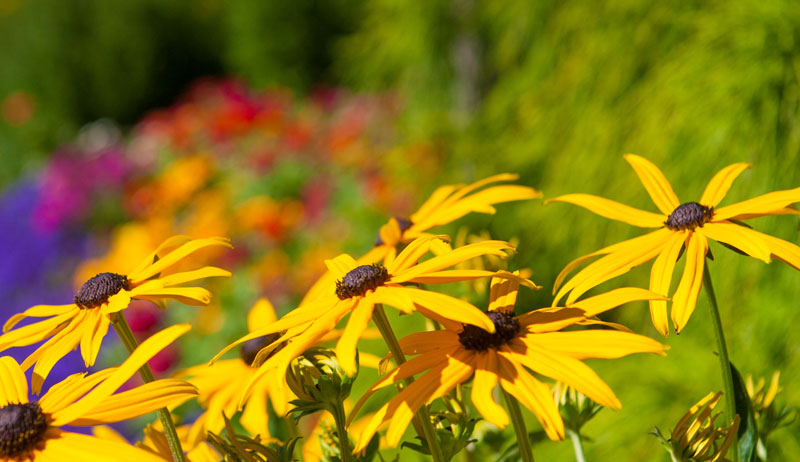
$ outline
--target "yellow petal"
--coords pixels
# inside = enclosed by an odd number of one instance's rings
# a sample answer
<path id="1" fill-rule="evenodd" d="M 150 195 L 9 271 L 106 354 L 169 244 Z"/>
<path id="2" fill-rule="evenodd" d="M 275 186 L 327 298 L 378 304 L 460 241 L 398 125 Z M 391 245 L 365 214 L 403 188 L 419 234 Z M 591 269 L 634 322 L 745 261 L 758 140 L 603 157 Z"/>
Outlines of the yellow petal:
<path id="1" fill-rule="evenodd" d="M 446 185 L 437 188 L 432 194 L 420 207 L 417 212 L 411 215 L 410 220 L 414 223 L 419 223 L 425 221 L 457 188 L 462 187 L 461 185 Z"/>
<path id="2" fill-rule="evenodd" d="M 415 239 L 406 246 L 401 253 L 391 260 L 387 267 L 388 274 L 393 275 L 415 265 L 418 261 L 428 253 L 431 243 L 437 236 L 428 234 Z"/>
<path id="3" fill-rule="evenodd" d="M 506 427 L 510 421 L 508 416 L 502 407 L 495 402 L 492 396 L 492 392 L 498 382 L 497 373 L 498 370 L 496 353 L 491 348 L 485 352 L 476 355 L 476 363 L 471 396 L 473 404 L 480 414 L 488 421 L 502 429 Z"/>
<path id="4" fill-rule="evenodd" d="M 664 236 L 660 241 L 651 241 L 649 246 L 634 250 L 626 254 L 621 252 L 617 255 L 613 254 L 602 258 L 594 263 L 598 263 L 598 272 L 594 275 L 590 275 L 586 278 L 572 290 L 567 298 L 567 304 L 570 305 L 581 296 L 588 291 L 601 283 L 626 273 L 631 269 L 655 258 L 661 251 L 666 244 L 668 236 Z"/>
<path id="5" fill-rule="evenodd" d="M 198 395 L 197 388 L 190 383 L 175 379 L 162 379 L 142 385 L 108 397 L 80 418 L 69 424 L 77 426 L 89 426 L 117 422 L 132 419 L 168 406 L 175 406 Z"/>
<path id="6" fill-rule="evenodd" d="M 81 373 L 73 374 L 60 382 L 54 385 L 40 398 L 39 403 L 44 411 L 51 414 L 56 412 L 71 404 L 84 395 L 98 384 L 110 376 L 117 368 L 109 368 L 97 372 L 87 376 L 87 373 Z"/>
<path id="7" fill-rule="evenodd" d="M 379 232 L 380 242 L 384 245 L 392 247 L 396 246 L 400 242 L 402 233 L 399 223 L 396 218 L 391 218 L 388 222 L 380 228 Z"/>
<path id="8" fill-rule="evenodd" d="M 378 390 L 393 384 L 414 376 L 430 369 L 440 368 L 457 349 L 455 347 L 447 351 L 438 352 L 423 355 L 410 359 L 382 377 L 365 392 L 353 408 L 350 413 L 347 424 L 349 425 L 369 398 Z"/>
<path id="9" fill-rule="evenodd" d="M 1 351 L 13 346 L 25 346 L 37 343 L 53 335 L 61 329 L 61 325 L 67 321 L 78 315 L 80 311 L 78 309 L 66 313 L 12 330 L 0 336 L 0 351 Z"/>
<path id="10" fill-rule="evenodd" d="M 762 233 L 750 230 L 754 233 L 757 233 L 760 239 L 767 243 L 769 247 L 772 256 L 788 264 L 796 269 L 800 270 L 800 247 L 787 241 Z"/>
<path id="11" fill-rule="evenodd" d="M 27 369 L 35 360 L 35 364 L 31 380 L 31 388 L 34 393 L 39 394 L 44 381 L 57 362 L 71 351 L 78 346 L 83 335 L 91 335 L 91 327 L 83 322 L 84 318 L 79 315 L 73 320 L 69 326 L 62 330 L 42 345 L 24 361 L 22 365 L 23 369 Z"/>
<path id="12" fill-rule="evenodd" d="M 279 332 L 307 324 L 317 319 L 322 315 L 329 312 L 337 306 L 346 302 L 341 302 L 337 299 L 336 301 L 328 300 L 317 300 L 294 310 L 284 316 L 279 320 L 265 327 L 251 332 L 225 347 L 210 360 L 208 364 L 212 364 L 220 357 L 235 347 L 249 340 L 270 334 Z M 345 309 L 349 310 L 350 301 L 348 305 Z"/>
<path id="13" fill-rule="evenodd" d="M 158 274 L 195 252 L 201 249 L 212 246 L 220 246 L 232 248 L 229 240 L 224 238 L 213 237 L 211 238 L 197 239 L 189 241 L 172 251 L 163 256 L 162 258 L 138 272 L 134 272 L 128 275 L 129 280 L 135 285 Z"/>
<path id="14" fill-rule="evenodd" d="M 491 280 L 490 287 L 490 300 L 488 308 L 489 311 L 498 311 L 508 313 L 513 313 L 517 297 L 519 286 L 519 281 L 513 279 L 499 278 L 496 277 Z M 519 276 L 519 271 L 515 271 L 514 274 Z"/>
<path id="15" fill-rule="evenodd" d="M 374 305 L 363 299 L 350 313 L 350 317 L 343 333 L 336 345 L 335 352 L 339 363 L 343 371 L 349 376 L 353 376 L 357 370 L 357 366 L 355 358 L 356 347 L 361 334 L 367 327 L 371 319 Z"/>
<path id="16" fill-rule="evenodd" d="M 621 404 L 609 386 L 589 367 L 580 361 L 565 355 L 556 353 L 546 348 L 533 345 L 527 345 L 520 342 L 513 341 L 503 349 L 508 351 L 502 351 L 498 354 L 505 356 L 511 355 L 523 365 L 537 373 L 565 383 L 571 386 L 596 402 L 612 409 L 621 409 Z"/>
<path id="17" fill-rule="evenodd" d="M 664 215 L 670 215 L 680 204 L 679 200 L 661 171 L 650 161 L 642 157 L 632 154 L 627 154 L 624 157 L 634 169 L 637 175 L 655 204 Z"/>
<path id="18" fill-rule="evenodd" d="M 47 438 L 45 448 L 40 452 L 36 454 L 36 460 L 51 461 L 82 461 L 86 460 L 93 461 L 98 460 L 120 462 L 164 462 L 163 458 L 155 453 L 138 448 L 127 443 L 99 438 L 93 436 L 54 430 L 58 436 Z M 52 459 L 44 459 L 43 455 L 52 456 Z"/>
<path id="19" fill-rule="evenodd" d="M 260 298 L 248 313 L 248 330 L 251 332 L 261 328 L 266 327 L 277 320 L 274 307 L 267 298 Z"/>
<path id="20" fill-rule="evenodd" d="M 728 166 L 719 171 L 711 180 L 708 184 L 699 202 L 700 204 L 711 207 L 716 207 L 724 198 L 731 186 L 734 180 L 745 170 L 752 167 L 749 163 L 737 163 Z"/>
<path id="21" fill-rule="evenodd" d="M 59 426 L 72 422 L 90 411 L 112 394 L 144 365 L 150 359 L 176 339 L 191 329 L 191 324 L 179 324 L 167 328 L 155 334 L 143 342 L 139 346 L 108 379 L 104 381 L 80 400 L 61 410 L 52 414 L 53 420 L 52 425 Z"/>
<path id="22" fill-rule="evenodd" d="M 675 233 L 667 243 L 655 261 L 651 269 L 650 284 L 650 290 L 668 297 L 674 268 L 680 252 L 689 231 L 681 231 Z M 667 310 L 667 302 L 664 300 L 651 300 L 649 303 L 652 322 L 655 327 L 661 335 L 666 337 L 669 332 L 669 328 Z"/>
<path id="23" fill-rule="evenodd" d="M 13 357 L 3 355 L 0 359 L 0 406 L 5 406 L 9 404 L 23 404 L 28 402 L 28 390 L 27 381 L 19 365 Z"/>
<path id="24" fill-rule="evenodd" d="M 549 388 L 531 375 L 516 359 L 519 355 L 511 355 L 504 353 L 498 353 L 498 378 L 503 389 L 513 396 L 536 416 L 548 437 L 552 440 L 557 441 L 562 440 L 565 434 L 563 422 Z"/>
<path id="25" fill-rule="evenodd" d="M 515 251 L 512 245 L 502 241 L 490 240 L 467 245 L 457 248 L 447 254 L 436 256 L 400 272 L 392 274 L 391 282 L 395 283 L 414 282 L 414 278 L 426 276 L 429 273 L 437 272 L 449 268 L 467 260 L 484 255 L 492 255 L 505 258 L 507 251 Z"/>
<path id="26" fill-rule="evenodd" d="M 92 314 L 85 319 L 84 323 L 87 326 L 81 339 L 80 346 L 82 356 L 87 367 L 93 366 L 99 352 L 100 344 L 108 331 L 110 323 L 109 317 L 95 310 Z"/>
<path id="27" fill-rule="evenodd" d="M 192 306 L 203 306 L 210 303 L 212 295 L 207 289 L 199 287 L 173 287 L 171 288 L 155 288 L 146 292 L 132 292 L 131 295 L 138 299 L 145 300 L 150 300 L 168 298 L 173 299 L 181 303 Z"/>
<path id="28" fill-rule="evenodd" d="M 400 339 L 399 343 L 402 350 L 406 355 L 417 355 L 435 350 L 454 347 L 458 345 L 458 333 L 447 330 L 419 332 L 410 334 Z"/>
<path id="29" fill-rule="evenodd" d="M 695 232 L 690 236 L 685 257 L 686 263 L 681 280 L 672 298 L 672 306 L 671 315 L 677 334 L 681 331 L 688 321 L 695 308 L 700 288 L 701 288 L 706 254 L 707 250 L 707 243 L 706 239 L 702 234 Z"/>
<path id="30" fill-rule="evenodd" d="M 513 185 L 500 185 L 491 187 L 454 202 L 449 199 L 437 212 L 421 222 L 413 222 L 417 225 L 415 230 L 422 230 L 450 223 L 470 213 L 479 213 L 494 214 L 496 210 L 492 205 L 505 202 L 523 200 L 541 197 L 541 193 L 528 187 Z"/>
<path id="31" fill-rule="evenodd" d="M 569 307 L 574 308 L 578 308 L 583 311 L 582 315 L 586 317 L 591 317 L 621 305 L 635 301 L 656 300 L 662 300 L 667 298 L 662 295 L 640 288 L 625 287 L 616 289 L 572 303 Z"/>
<path id="32" fill-rule="evenodd" d="M 458 385 L 471 377 L 473 370 L 473 365 L 463 361 L 465 356 L 472 356 L 460 349 L 455 355 L 449 358 L 446 364 L 439 372 L 432 370 L 417 381 L 408 386 L 396 398 L 407 392 L 407 396 L 403 397 L 405 405 L 400 405 L 396 411 L 391 413 L 391 420 L 386 434 L 387 442 L 394 447 L 405 432 L 415 412 L 423 405 L 443 396 Z M 432 380 L 427 380 L 428 376 L 434 376 Z"/>
<path id="33" fill-rule="evenodd" d="M 167 287 L 210 277 L 228 277 L 232 274 L 228 271 L 220 268 L 209 266 L 207 266 L 196 270 L 180 272 L 158 278 L 163 287 Z"/>
<path id="34" fill-rule="evenodd" d="M 556 202 L 566 202 L 583 207 L 603 217 L 619 221 L 635 226 L 645 228 L 659 228 L 663 226 L 666 216 L 637 209 L 611 200 L 596 196 L 587 194 L 566 194 L 547 201 L 545 203 Z"/>
<path id="35" fill-rule="evenodd" d="M 15 314 L 7 321 L 3 327 L 3 333 L 7 332 L 15 326 L 18 322 L 27 317 L 48 317 L 61 315 L 76 310 L 77 308 L 74 303 L 67 305 L 39 305 L 29 308 L 23 312 Z"/>
<path id="36" fill-rule="evenodd" d="M 721 221 L 747 214 L 758 214 L 767 211 L 772 211 L 782 209 L 789 205 L 800 201 L 800 187 L 795 189 L 776 191 L 734 204 L 716 209 L 713 216 L 713 221 Z"/>
<path id="37" fill-rule="evenodd" d="M 525 336 L 522 340 L 527 346 L 534 346 L 541 348 L 579 360 L 594 358 L 609 359 L 615 359 L 635 353 L 652 353 L 664 356 L 664 352 L 668 347 L 646 336 L 612 330 L 584 330 L 580 331 L 551 332 Z"/>
<path id="38" fill-rule="evenodd" d="M 358 263 L 350 255 L 342 254 L 333 259 L 325 260 L 325 264 L 332 276 L 332 280 L 340 280 L 349 272 L 358 266 Z"/>
<path id="39" fill-rule="evenodd" d="M 269 437 L 267 403 L 267 391 L 259 393 L 255 393 L 252 395 L 240 417 L 240 422 L 251 435 L 259 435 L 263 438 Z"/>
<path id="40" fill-rule="evenodd" d="M 581 286 L 583 291 L 570 295 L 567 302 L 570 304 L 586 291 L 599 284 L 622 274 L 626 272 L 635 266 L 655 257 L 660 249 L 664 246 L 673 232 L 665 228 L 663 228 L 641 236 L 627 240 L 615 245 L 614 251 L 585 267 L 563 285 L 558 291 L 553 300 L 553 306 L 557 305 L 558 301 L 575 288 Z"/>
<path id="41" fill-rule="evenodd" d="M 408 287 L 405 291 L 413 299 L 416 304 L 423 306 L 428 310 L 442 317 L 456 321 L 465 324 L 471 324 L 481 328 L 490 333 L 495 333 L 495 325 L 485 313 L 467 302 L 447 295 Z"/>
<path id="42" fill-rule="evenodd" d="M 712 222 L 705 225 L 700 232 L 707 237 L 720 242 L 728 244 L 755 258 L 758 258 L 766 263 L 770 263 L 770 251 L 769 247 L 765 241 L 759 237 L 759 233 L 753 231 L 743 226 L 727 222 Z"/>
<path id="43" fill-rule="evenodd" d="M 141 260 L 139 264 L 129 273 L 129 275 L 136 274 L 144 270 L 154 262 L 158 258 L 156 257 L 168 249 L 176 248 L 189 242 L 192 240 L 189 236 L 181 235 L 177 235 L 169 238 L 164 241 L 152 252 L 148 256 Z"/>
<path id="44" fill-rule="evenodd" d="M 407 314 L 414 312 L 416 309 L 414 302 L 407 292 L 407 288 L 403 286 L 382 286 L 377 288 L 374 292 L 368 293 L 364 298 L 374 304 L 379 303 L 394 307 Z"/>

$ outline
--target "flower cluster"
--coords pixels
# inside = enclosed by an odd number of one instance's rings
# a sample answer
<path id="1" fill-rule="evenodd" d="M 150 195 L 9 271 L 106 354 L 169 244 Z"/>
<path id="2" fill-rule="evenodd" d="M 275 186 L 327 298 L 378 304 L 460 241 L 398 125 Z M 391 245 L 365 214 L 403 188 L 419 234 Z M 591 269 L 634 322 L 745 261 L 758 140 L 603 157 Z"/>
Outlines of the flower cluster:
<path id="1" fill-rule="evenodd" d="M 451 232 L 449 225 L 471 214 L 493 215 L 513 203 L 540 199 L 543 194 L 506 172 L 468 183 L 439 186 L 409 214 L 426 169 L 405 183 L 382 170 L 390 156 L 370 155 L 389 146 L 379 120 L 392 111 L 392 103 L 328 93 L 300 106 L 280 92 L 251 92 L 236 82 L 202 83 L 174 108 L 149 115 L 135 130 L 128 144 L 94 146 L 95 153 L 75 169 L 111 169 L 127 221 L 112 229 L 107 253 L 75 267 L 75 290 L 59 304 L 37 304 L 8 316 L 0 336 L 0 353 L 33 346 L 21 360 L 0 356 L 0 461 L 82 460 L 173 461 L 293 460 L 298 446 L 304 460 L 371 461 L 383 450 L 413 450 L 437 462 L 450 460 L 461 452 L 479 452 L 482 458 L 533 461 L 531 441 L 571 439 L 581 460 L 584 426 L 604 408 L 620 410 L 624 399 L 587 361 L 613 360 L 639 353 L 665 357 L 670 347 L 621 325 L 611 312 L 624 304 L 648 302 L 653 325 L 664 337 L 669 333 L 668 305 L 675 332 L 684 331 L 704 286 L 716 306 L 707 265 L 709 239 L 768 263 L 774 257 L 800 270 L 800 247 L 750 228 L 741 221 L 767 215 L 799 214 L 800 188 L 778 191 L 730 205 L 719 205 L 747 164 L 732 164 L 713 177 L 699 200 L 681 203 L 659 169 L 641 156 L 626 156 L 660 212 L 648 212 L 589 194 L 566 194 L 549 200 L 582 206 L 603 216 L 654 231 L 591 253 L 569 263 L 555 280 L 552 304 L 530 306 L 524 291 L 542 288 L 532 281 L 533 268 L 520 268 L 512 256 L 528 243 L 493 239 L 486 230 Z M 693 406 L 663 442 L 674 460 L 734 460 L 766 456 L 766 436 L 792 419 L 795 411 L 776 406 L 777 382 L 745 385 L 729 358 L 720 323 L 716 318 L 725 393 L 712 393 Z M 188 323 L 160 329 L 160 324 L 187 316 L 167 303 L 200 307 L 192 316 L 196 332 L 183 338 L 184 368 L 158 381 L 148 363 L 191 329 Z M 89 218 L 90 203 L 106 185 L 87 180 L 69 204 L 48 216 L 33 212 L 48 229 Z M 44 175 L 44 205 L 64 199 L 57 191 L 74 180 L 57 158 Z M 601 291 L 597 287 L 653 259 L 649 287 L 615 287 Z M 134 419 L 157 410 L 159 419 L 135 442 L 104 425 Z M 53 384 L 52 370 L 77 348 L 85 371 L 97 365 L 120 364 L 92 372 L 79 372 Z M 403 210 L 364 232 L 346 214 L 372 208 Z M 102 342 L 113 327 L 127 352 L 126 360 Z M 496 449 L 475 449 L 490 431 L 503 435 Z M 64 425 L 95 426 L 93 436 L 70 432 Z M 675 289 L 672 276 L 681 255 L 686 263 Z M 535 416 L 534 438 L 529 434 L 523 408 Z M 722 425 L 713 411 L 724 396 L 726 408 Z M 742 431 L 753 444 L 737 444 Z M 141 380 L 125 385 L 138 370 Z"/>

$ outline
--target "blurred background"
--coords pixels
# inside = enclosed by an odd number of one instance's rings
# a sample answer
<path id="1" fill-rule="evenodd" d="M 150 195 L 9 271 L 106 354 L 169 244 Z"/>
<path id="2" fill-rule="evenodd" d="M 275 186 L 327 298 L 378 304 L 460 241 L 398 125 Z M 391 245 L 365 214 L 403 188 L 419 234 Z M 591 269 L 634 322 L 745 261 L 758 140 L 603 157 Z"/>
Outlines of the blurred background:
<path id="1" fill-rule="evenodd" d="M 173 233 L 233 236 L 235 252 L 205 256 L 235 271 L 231 281 L 215 281 L 216 303 L 204 310 L 178 306 L 164 314 L 145 305 L 131 309 L 132 325 L 143 336 L 174 319 L 196 319 L 198 335 L 164 356 L 162 371 L 202 362 L 245 330 L 244 314 L 258 296 L 266 296 L 286 312 L 323 269 L 322 261 L 344 251 L 361 254 L 373 244 L 378 227 L 390 216 L 408 216 L 438 184 L 473 181 L 501 172 L 519 173 L 519 182 L 542 190 L 546 198 L 573 192 L 596 194 L 651 211 L 655 209 L 622 154 L 632 152 L 648 157 L 662 169 L 683 202 L 697 199 L 713 174 L 731 162 L 751 162 L 755 167 L 738 178 L 725 203 L 800 186 L 800 9 L 791 1 L 740 0 L 672 3 L 625 0 L 606 5 L 576 1 L 305 0 L 281 1 L 95 0 L 0 0 L 0 253 L 0 289 L 5 317 L 37 303 L 69 303 L 77 286 L 100 269 L 125 272 L 133 259 Z M 654 425 L 668 430 L 686 409 L 710 391 L 721 389 L 704 295 L 685 332 L 664 340 L 672 347 L 667 358 L 636 357 L 592 364 L 621 397 L 623 411 L 604 411 L 586 427 L 589 460 L 657 460 L 658 440 L 646 434 Z M 780 368 L 785 403 L 800 403 L 800 351 L 794 327 L 800 324 L 800 273 L 779 262 L 766 265 L 713 244 L 712 270 L 733 361 L 743 373 L 763 377 Z M 635 235 L 638 231 L 569 205 L 532 202 L 498 206 L 497 216 L 469 216 L 443 231 L 488 232 L 496 239 L 519 239 L 513 266 L 530 268 L 543 290 L 522 295 L 518 311 L 550 305 L 554 277 L 571 259 Z M 754 219 L 755 228 L 795 243 L 800 242 L 796 217 Z M 618 309 L 608 317 L 655 338 L 645 304 Z M 799 423 L 775 433 L 770 450 L 777 461 L 800 452 Z M 534 448 L 546 460 L 571 460 L 569 444 L 544 442 Z M 649 283 L 647 265 L 596 290 Z M 63 373 L 79 368 L 77 355 Z"/>

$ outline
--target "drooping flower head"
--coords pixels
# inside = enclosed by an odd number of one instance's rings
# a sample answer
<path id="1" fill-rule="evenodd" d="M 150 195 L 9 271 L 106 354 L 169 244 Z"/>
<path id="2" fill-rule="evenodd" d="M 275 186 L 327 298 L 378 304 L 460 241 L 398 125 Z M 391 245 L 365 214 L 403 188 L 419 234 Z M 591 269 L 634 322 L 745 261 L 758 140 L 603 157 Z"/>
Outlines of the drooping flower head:
<path id="1" fill-rule="evenodd" d="M 171 267 L 188 256 L 201 249 L 212 246 L 230 247 L 229 240 L 221 238 L 191 239 L 185 236 L 175 236 L 165 241 L 127 275 L 105 272 L 92 277 L 81 286 L 74 298 L 73 303 L 65 305 L 38 305 L 11 317 L 3 326 L 4 334 L 0 336 L 0 352 L 12 347 L 31 345 L 46 340 L 43 344 L 23 361 L 21 367 L 26 370 L 35 363 L 31 386 L 35 394 L 40 391 L 44 380 L 57 361 L 79 345 L 86 367 L 95 363 L 102 341 L 108 330 L 111 320 L 110 316 L 127 308 L 132 299 L 148 300 L 164 308 L 167 299 L 173 299 L 189 305 L 207 305 L 211 299 L 210 291 L 200 287 L 184 287 L 179 285 L 207 277 L 231 275 L 228 271 L 214 267 L 205 267 L 195 270 L 164 274 Z M 17 324 L 26 317 L 46 319 L 14 329 Z"/>
<path id="2" fill-rule="evenodd" d="M 635 353 L 653 353 L 663 355 L 666 347 L 647 337 L 616 330 L 561 330 L 573 325 L 602 323 L 591 319 L 599 313 L 628 302 L 662 297 L 643 289 L 623 288 L 576 302 L 564 308 L 545 308 L 517 316 L 514 311 L 518 287 L 517 281 L 495 278 L 492 282 L 488 316 L 494 325 L 493 333 L 474 325 L 466 325 L 443 318 L 437 319 L 445 329 L 412 334 L 399 341 L 405 355 L 416 355 L 385 376 L 368 390 L 356 406 L 352 416 L 375 391 L 418 374 L 423 374 L 377 411 L 368 425 L 359 435 L 356 451 L 363 450 L 380 425 L 388 421 L 387 444 L 396 446 L 415 413 L 422 405 L 443 396 L 458 385 L 472 379 L 472 403 L 486 420 L 502 428 L 509 424 L 508 414 L 492 399 L 492 391 L 498 384 L 536 415 L 548 436 L 554 440 L 564 439 L 564 425 L 549 387 L 536 378 L 530 371 L 563 382 L 606 407 L 619 410 L 621 404 L 609 386 L 580 360 L 592 358 L 612 359 Z"/>
<path id="3" fill-rule="evenodd" d="M 557 197 L 548 201 L 567 202 L 586 208 L 604 217 L 624 222 L 642 228 L 657 228 L 654 232 L 609 246 L 574 260 L 566 266 L 557 279 L 554 289 L 556 303 L 568 294 L 567 303 L 573 302 L 590 289 L 655 258 L 651 271 L 650 290 L 665 295 L 672 293 L 671 317 L 676 333 L 684 328 L 695 308 L 702 281 L 709 239 L 717 241 L 767 263 L 774 257 L 800 270 L 800 247 L 777 238 L 753 230 L 741 224 L 740 220 L 769 215 L 798 214 L 790 205 L 800 201 L 800 188 L 773 192 L 734 204 L 718 207 L 738 175 L 751 165 L 744 163 L 737 163 L 724 168 L 711 179 L 699 201 L 681 203 L 662 173 L 654 164 L 641 157 L 630 154 L 624 157 L 632 166 L 661 214 L 640 210 L 601 197 L 585 194 L 570 194 Z M 653 325 L 664 336 L 668 335 L 667 301 L 655 300 L 649 303 Z M 685 254 L 686 264 L 675 292 L 670 291 L 673 269 L 683 249 Z M 562 285 L 564 278 L 573 270 L 590 259 L 603 255 L 599 259 L 587 266 Z"/>
<path id="4" fill-rule="evenodd" d="M 487 241 L 456 248 L 444 254 L 420 261 L 428 253 L 435 236 L 420 237 L 411 243 L 387 267 L 380 264 L 360 265 L 349 255 L 344 254 L 325 263 L 336 280 L 328 286 L 328 294 L 302 305 L 266 328 L 258 330 L 238 340 L 221 351 L 217 357 L 237 345 L 258 337 L 279 332 L 285 332 L 273 345 L 283 342 L 288 344 L 262 364 L 257 374 L 245 388 L 242 397 L 243 402 L 252 392 L 252 386 L 270 372 L 283 379 L 289 363 L 332 331 L 345 316 L 350 315 L 335 349 L 340 366 L 349 376 L 356 372 L 356 344 L 370 322 L 375 304 L 384 304 L 395 307 L 405 313 L 418 311 L 426 316 L 451 320 L 459 324 L 475 325 L 494 333 L 495 326 L 491 319 L 473 305 L 450 296 L 404 285 L 413 283 L 432 284 L 463 281 L 495 276 L 515 279 L 529 287 L 536 287 L 532 282 L 507 272 L 496 272 L 481 270 L 446 270 L 460 262 L 486 254 L 503 255 L 514 248 L 502 241 Z"/>
<path id="5" fill-rule="evenodd" d="M 157 353 L 177 338 L 190 330 L 189 324 L 171 326 L 154 335 L 141 344 L 121 366 L 104 370 L 88 375 L 81 373 L 72 375 L 51 387 L 38 401 L 30 401 L 28 394 L 28 384 L 22 369 L 13 358 L 6 356 L 0 358 L 0 461 L 34 461 L 109 460 L 125 462 L 164 462 L 163 458 L 128 444 L 62 430 L 62 425 L 89 426 L 122 421 L 146 414 L 168 405 L 177 405 L 197 395 L 197 389 L 189 383 L 173 379 L 158 380 L 115 394 L 116 390 L 121 386 Z"/>

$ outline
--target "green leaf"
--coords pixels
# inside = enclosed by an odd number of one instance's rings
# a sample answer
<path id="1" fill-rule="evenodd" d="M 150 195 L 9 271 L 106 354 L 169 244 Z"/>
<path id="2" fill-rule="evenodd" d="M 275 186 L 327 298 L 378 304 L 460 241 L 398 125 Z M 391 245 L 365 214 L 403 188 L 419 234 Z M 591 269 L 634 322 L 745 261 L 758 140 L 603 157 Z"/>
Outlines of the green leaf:
<path id="1" fill-rule="evenodd" d="M 738 431 L 739 445 L 739 456 L 741 461 L 750 462 L 756 462 L 756 447 L 758 438 L 758 434 L 751 401 L 742 378 L 732 361 L 730 364 L 733 382 L 736 411 L 740 418 L 740 422 Z"/>

